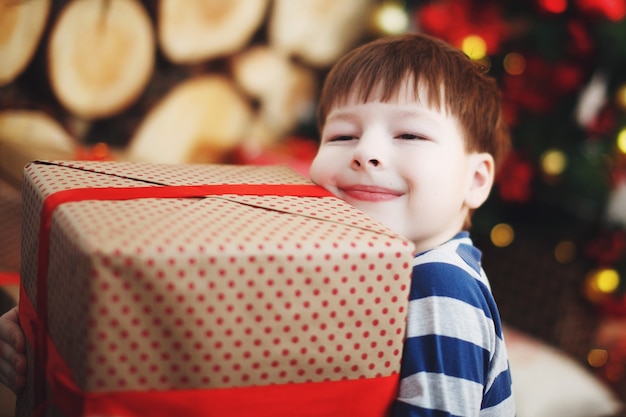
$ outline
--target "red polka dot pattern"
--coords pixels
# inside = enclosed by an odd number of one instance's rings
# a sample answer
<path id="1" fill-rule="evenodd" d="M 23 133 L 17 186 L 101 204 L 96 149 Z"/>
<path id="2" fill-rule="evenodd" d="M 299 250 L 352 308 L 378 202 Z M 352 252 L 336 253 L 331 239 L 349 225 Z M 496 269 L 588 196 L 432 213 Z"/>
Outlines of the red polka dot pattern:
<path id="1" fill-rule="evenodd" d="M 79 388 L 91 391 L 219 387 L 364 378 L 395 374 L 399 368 L 411 268 L 412 246 L 340 200 L 333 198 L 225 196 L 196 199 L 147 199 L 124 201 L 87 201 L 62 204 L 53 215 L 49 270 L 49 325 L 52 339 L 72 370 Z M 30 164 L 25 170 L 23 280 L 30 299 L 34 301 L 38 223 L 43 198 L 56 191 L 78 187 L 147 186 L 147 182 L 172 185 L 219 183 L 309 183 L 288 168 L 203 165 L 170 166 L 114 162 Z"/>

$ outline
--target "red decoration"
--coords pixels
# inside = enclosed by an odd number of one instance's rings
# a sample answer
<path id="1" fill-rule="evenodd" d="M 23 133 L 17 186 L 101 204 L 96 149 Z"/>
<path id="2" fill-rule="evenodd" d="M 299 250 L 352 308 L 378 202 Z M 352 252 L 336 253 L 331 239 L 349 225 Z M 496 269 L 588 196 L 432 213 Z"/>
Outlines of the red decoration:
<path id="1" fill-rule="evenodd" d="M 582 13 L 600 18 L 608 19 L 614 21 L 620 20 L 626 16 L 626 0 L 576 0 L 575 3 Z"/>
<path id="2" fill-rule="evenodd" d="M 591 35 L 585 24 L 580 20 L 574 19 L 567 23 L 567 32 L 570 38 L 570 41 L 568 47 L 568 53 L 573 56 L 585 57 L 591 55 L 595 50 L 595 45 Z"/>
<path id="3" fill-rule="evenodd" d="M 499 51 L 502 43 L 509 35 L 509 28 L 502 16 L 501 5 L 495 2 L 490 2 L 483 5 L 476 4 L 470 0 L 445 0 L 427 4 L 419 8 L 416 15 L 416 19 L 419 26 L 426 33 L 439 37 L 460 48 L 464 39 L 470 35 L 478 35 L 485 41 L 488 54 L 493 54 Z"/>
<path id="4" fill-rule="evenodd" d="M 602 303 L 600 307 L 603 312 L 608 315 L 622 317 L 626 317 L 626 294 L 621 294 L 620 296 L 610 297 Z"/>
<path id="5" fill-rule="evenodd" d="M 614 230 L 606 231 L 602 233 L 597 237 L 589 242 L 585 250 L 586 256 L 600 265 L 612 265 L 626 257 L 626 230 L 622 229 L 616 229 Z"/>
<path id="6" fill-rule="evenodd" d="M 537 0 L 538 5 L 544 10 L 548 12 L 556 14 L 563 13 L 567 8 L 567 0 Z"/>
<path id="7" fill-rule="evenodd" d="M 17 272 L 6 272 L 0 271 L 0 286 L 13 285 L 18 285 L 20 284 L 20 280 L 19 273 Z"/>
<path id="8" fill-rule="evenodd" d="M 582 70 L 578 65 L 567 62 L 559 62 L 554 65 L 552 73 L 550 74 L 553 82 L 555 92 L 562 95 L 574 92 L 582 85 L 584 75 Z"/>
<path id="9" fill-rule="evenodd" d="M 499 192 L 500 196 L 503 201 L 523 203 L 528 201 L 532 195 L 531 182 L 534 176 L 534 172 L 532 164 L 517 153 L 512 152 L 503 163 L 502 168 L 496 180 L 499 187 Z"/>
<path id="10" fill-rule="evenodd" d="M 521 75 L 504 75 L 503 80 L 503 95 L 505 100 L 531 112 L 541 114 L 551 112 L 558 100 L 567 94 L 574 92 L 582 83 L 584 79 L 584 70 L 575 64 L 564 62 L 550 63 L 538 56 L 528 55 L 526 59 L 526 69 Z"/>
<path id="11" fill-rule="evenodd" d="M 616 110 L 614 106 L 609 104 L 609 105 L 604 106 L 586 128 L 591 137 L 608 135 L 612 133 L 616 127 L 617 119 L 617 114 Z"/>
<path id="12" fill-rule="evenodd" d="M 274 146 L 261 149 L 249 149 L 244 146 L 237 148 L 233 153 L 230 162 L 237 164 L 252 165 L 272 165 L 283 164 L 287 165 L 304 176 L 308 178 L 310 166 L 317 152 L 318 143 L 308 138 L 289 137 L 279 144 Z"/>
<path id="13" fill-rule="evenodd" d="M 526 70 L 520 75 L 505 75 L 503 79 L 503 96 L 505 100 L 515 104 L 522 109 L 526 109 L 536 113 L 546 113 L 552 110 L 557 98 L 547 92 L 552 89 L 550 77 L 551 67 L 545 60 L 535 56 L 526 56 Z"/>
<path id="14" fill-rule="evenodd" d="M 90 161 L 105 161 L 114 160 L 109 147 L 106 143 L 101 142 L 94 145 L 90 147 L 80 147 L 76 150 L 74 160 Z"/>

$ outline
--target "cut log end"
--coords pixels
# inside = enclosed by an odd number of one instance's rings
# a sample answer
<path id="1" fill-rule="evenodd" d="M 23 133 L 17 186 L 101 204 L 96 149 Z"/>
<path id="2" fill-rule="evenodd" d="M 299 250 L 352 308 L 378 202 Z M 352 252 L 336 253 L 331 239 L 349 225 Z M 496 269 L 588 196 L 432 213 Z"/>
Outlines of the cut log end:
<path id="1" fill-rule="evenodd" d="M 77 146 L 76 142 L 66 130 L 54 119 L 44 112 L 25 110 L 8 110 L 0 112 L 0 166 L 4 174 L 9 176 L 12 180 L 20 182 L 23 172 L 23 167 L 30 161 L 36 159 L 70 159 L 74 157 Z"/>
<path id="2" fill-rule="evenodd" d="M 245 138 L 252 118 L 252 111 L 248 100 L 240 94 L 234 84 L 225 77 L 210 75 L 190 79 L 177 86 L 162 99 L 147 115 L 131 140 L 126 158 L 131 160 L 160 163 L 218 162 Z"/>
<path id="3" fill-rule="evenodd" d="M 95 119 L 114 115 L 131 105 L 140 95 L 152 74 L 154 64 L 155 42 L 151 22 L 146 12 L 138 2 L 131 0 L 83 0 L 69 3 L 63 11 L 51 34 L 48 55 L 49 74 L 52 87 L 62 104 L 75 115 L 88 119 Z"/>
<path id="4" fill-rule="evenodd" d="M 16 1 L 0 1 L 0 86 L 7 85 L 20 75 L 32 59 L 39 43 L 47 21 L 51 4 L 51 0 L 42 0 Z"/>
<path id="5" fill-rule="evenodd" d="M 227 0 L 215 1 L 187 0 L 159 0 L 158 38 L 165 56 L 172 62 L 179 64 L 190 64 L 202 62 L 214 58 L 231 54 L 241 50 L 250 40 L 263 21 L 269 4 L 269 0 Z"/>

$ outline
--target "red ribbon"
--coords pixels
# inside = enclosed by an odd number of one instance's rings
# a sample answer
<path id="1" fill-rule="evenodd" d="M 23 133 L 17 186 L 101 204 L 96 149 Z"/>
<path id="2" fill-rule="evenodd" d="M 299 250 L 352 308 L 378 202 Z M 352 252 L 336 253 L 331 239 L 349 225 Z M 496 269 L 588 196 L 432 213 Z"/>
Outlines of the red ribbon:
<path id="1" fill-rule="evenodd" d="M 389 413 L 390 403 L 389 399 L 394 398 L 397 388 L 397 375 L 377 378 L 311 383 L 273 385 L 219 389 L 154 392 L 121 392 L 113 394 L 114 398 L 110 398 L 108 393 L 97 395 L 90 395 L 88 405 L 85 409 L 87 415 L 130 417 L 142 416 L 161 417 L 169 417 L 177 415 L 192 416 L 219 417 L 227 416 L 246 417 L 253 415 L 257 417 L 326 417 L 337 416 L 382 417 Z"/>
<path id="2" fill-rule="evenodd" d="M 50 383 L 54 402 L 67 412 L 69 417 L 88 415 L 142 416 L 167 417 L 177 414 L 211 416 L 249 416 L 251 408 L 258 417 L 292 416 L 296 409 L 299 416 L 343 416 L 347 415 L 378 416 L 386 414 L 397 389 L 398 375 L 367 379 L 313 383 L 274 385 L 240 388 L 159 391 L 84 393 L 75 384 L 69 368 L 48 335 L 47 311 L 47 287 L 50 231 L 52 215 L 57 206 L 65 203 L 89 200 L 125 200 L 147 198 L 189 198 L 228 194 L 270 196 L 329 197 L 333 195 L 319 186 L 308 184 L 214 184 L 194 186 L 162 186 L 115 188 L 88 188 L 59 191 L 48 196 L 44 201 L 40 222 L 37 282 L 37 308 L 36 312 L 22 287 L 20 299 L 20 318 L 26 337 L 35 348 L 35 409 L 43 409 L 46 403 L 44 373 Z"/>

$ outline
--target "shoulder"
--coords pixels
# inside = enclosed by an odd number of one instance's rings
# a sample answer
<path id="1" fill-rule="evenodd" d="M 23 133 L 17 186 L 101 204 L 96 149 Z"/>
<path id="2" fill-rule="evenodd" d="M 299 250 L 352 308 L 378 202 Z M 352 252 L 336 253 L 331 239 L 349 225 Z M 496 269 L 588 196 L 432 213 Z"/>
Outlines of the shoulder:
<path id="1" fill-rule="evenodd" d="M 481 253 L 472 243 L 467 233 L 463 233 L 443 245 L 415 256 L 407 321 L 407 328 L 401 373 L 401 383 L 399 401 L 401 407 L 427 409 L 435 408 L 448 410 L 455 415 L 475 415 L 481 407 L 490 407 L 500 403 L 506 405 L 510 396 L 510 376 L 499 314 L 480 261 Z M 433 396 L 413 394 L 415 386 L 441 386 L 440 390 L 433 390 Z M 462 402 L 458 401 L 458 392 L 465 392 L 469 395 Z M 434 401 L 441 401 L 446 404 L 434 407 Z"/>
<path id="2" fill-rule="evenodd" d="M 412 285 L 410 297 L 412 301 L 426 297 L 437 296 L 448 297 L 469 303 L 478 307 L 485 308 L 484 301 L 491 302 L 491 289 L 487 278 L 481 266 L 481 251 L 474 246 L 467 232 L 462 232 L 453 239 L 434 249 L 417 255 L 414 259 Z"/>
<path id="3" fill-rule="evenodd" d="M 467 232 L 463 232 L 448 242 L 430 251 L 415 256 L 410 293 L 409 322 L 421 322 L 426 316 L 433 322 L 432 326 L 458 328 L 464 335 L 469 330 L 473 331 L 472 336 L 481 339 L 472 341 L 490 350 L 495 347 L 496 339 L 502 339 L 502 327 L 498 309 L 490 288 L 488 280 L 481 266 L 481 253 L 473 244 Z"/>

